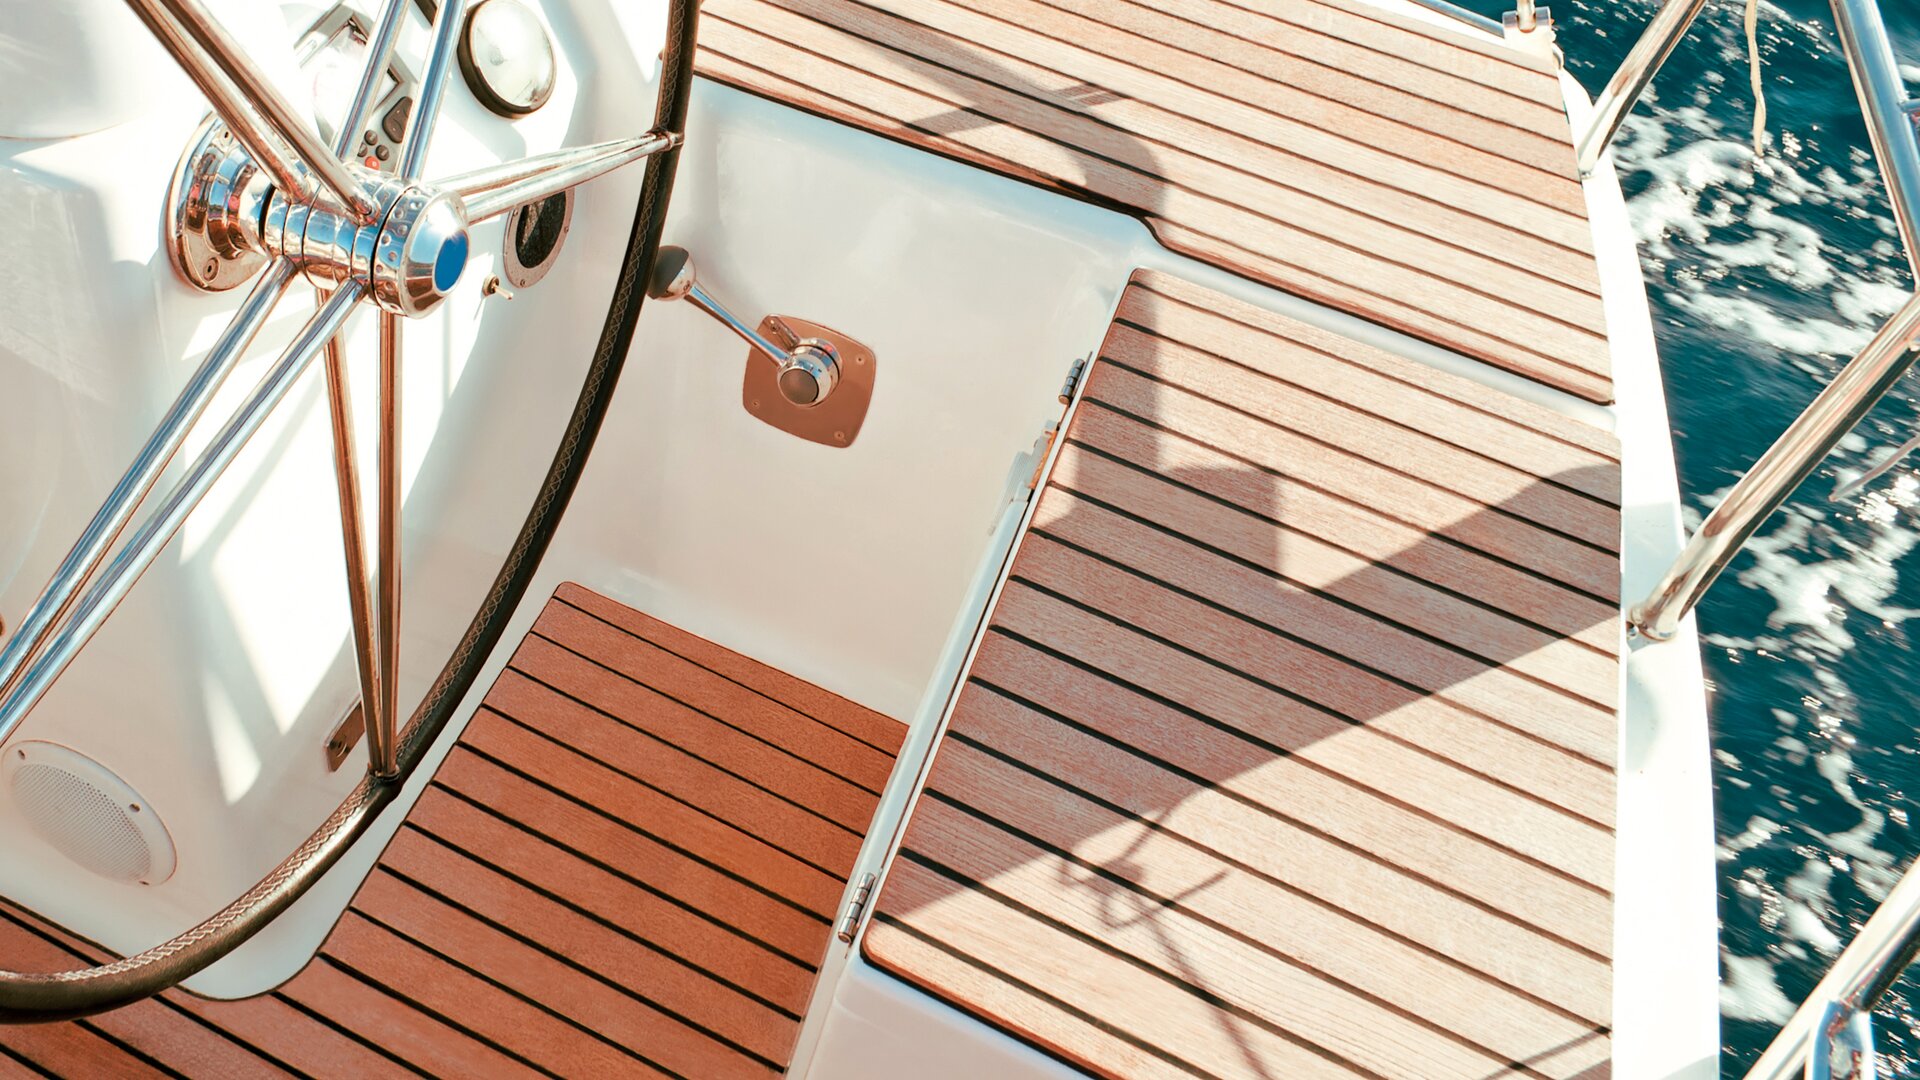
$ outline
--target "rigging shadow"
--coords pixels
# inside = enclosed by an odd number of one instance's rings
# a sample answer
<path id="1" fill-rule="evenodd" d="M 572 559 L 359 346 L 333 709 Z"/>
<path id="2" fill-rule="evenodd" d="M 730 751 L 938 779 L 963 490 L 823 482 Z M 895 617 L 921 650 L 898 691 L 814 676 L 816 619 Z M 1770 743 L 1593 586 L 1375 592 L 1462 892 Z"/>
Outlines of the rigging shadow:
<path id="1" fill-rule="evenodd" d="M 1165 979 L 1193 988 L 1247 1076 L 1287 1075 L 1271 1051 L 1278 1040 L 1341 1061 L 1351 1056 L 1275 1019 L 1352 1006 L 1504 1072 L 1605 1076 L 1612 836 L 1617 555 L 1554 517 L 1559 510 L 1618 516 L 1595 496 L 1618 482 L 1611 464 L 1521 480 L 1492 506 L 1411 476 L 1432 467 L 1327 444 L 1165 378 L 1153 356 L 1106 351 L 1090 375 L 1088 391 L 997 608 L 902 850 L 920 884 L 882 898 L 879 918 L 912 934 L 945 904 L 958 913 L 1013 907 L 1058 932 L 1093 940 L 1115 977 Z M 1544 1018 L 1536 1033 L 1460 1023 L 1464 1013 L 1517 1009 Z M 1433 500 L 1396 503 L 1391 491 L 1414 483 L 1434 490 Z M 1308 1004 L 1280 996 L 1304 981 L 1326 1000 Z M 1434 974 L 1438 987 L 1403 981 L 1409 971 Z M 1399 971 L 1367 970 L 1385 950 Z M 1373 882 L 1393 895 L 1366 900 Z"/>

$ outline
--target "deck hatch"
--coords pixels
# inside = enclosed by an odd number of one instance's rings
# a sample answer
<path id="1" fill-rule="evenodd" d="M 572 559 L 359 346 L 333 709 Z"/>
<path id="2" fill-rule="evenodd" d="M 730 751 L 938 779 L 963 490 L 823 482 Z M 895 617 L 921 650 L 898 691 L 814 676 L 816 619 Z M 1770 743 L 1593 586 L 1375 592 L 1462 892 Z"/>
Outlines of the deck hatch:
<path id="1" fill-rule="evenodd" d="M 1142 271 L 1128 288 L 998 601 L 863 940 L 872 961 L 1096 1075 L 1490 1077 L 1524 1061 L 1526 1076 L 1593 1077 L 1609 1066 L 1617 657 L 1618 450 L 1610 434 L 1165 275 Z"/>

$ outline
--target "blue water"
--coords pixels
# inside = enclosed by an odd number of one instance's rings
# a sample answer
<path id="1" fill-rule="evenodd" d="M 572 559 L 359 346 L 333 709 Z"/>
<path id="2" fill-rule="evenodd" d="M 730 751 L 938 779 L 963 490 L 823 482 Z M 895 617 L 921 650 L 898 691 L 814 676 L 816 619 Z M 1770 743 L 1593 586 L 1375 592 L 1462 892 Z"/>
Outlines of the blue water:
<path id="1" fill-rule="evenodd" d="M 1904 559 L 1920 539 L 1920 454 L 1859 496 L 1834 504 L 1828 494 L 1920 429 L 1920 389 L 1910 381 L 1887 399 L 1733 565 L 1700 608 L 1713 725 L 1720 888 L 1724 1075 L 1741 1076 L 1920 849 L 1920 733 L 1920 662 L 1906 624 L 1920 611 L 1920 558 Z M 1684 502 L 1693 525 L 1912 287 L 1826 2 L 1762 0 L 1760 31 L 1770 129 L 1769 157 L 1757 162 L 1750 148 L 1752 113 L 1742 1 L 1716 0 L 1655 82 L 1652 98 L 1629 121 L 1617 150 L 1662 354 Z M 1554 0 L 1567 65 L 1589 90 L 1603 85 L 1652 13 L 1652 0 Z M 1877 1022 L 1885 1064 L 1906 1073 L 1920 1056 L 1920 979 L 1908 978 Z M 1920 85 L 1920 3 L 1881 0 L 1910 84 Z M 1512 4 L 1476 3 L 1488 15 Z"/>

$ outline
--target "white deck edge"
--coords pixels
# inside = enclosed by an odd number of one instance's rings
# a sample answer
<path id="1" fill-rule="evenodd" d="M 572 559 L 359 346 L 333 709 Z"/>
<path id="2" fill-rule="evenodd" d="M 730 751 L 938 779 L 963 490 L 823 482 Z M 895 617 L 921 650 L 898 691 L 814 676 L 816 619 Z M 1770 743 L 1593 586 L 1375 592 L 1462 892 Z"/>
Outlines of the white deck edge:
<path id="1" fill-rule="evenodd" d="M 1674 640 L 1659 647 L 1623 648 L 1616 853 L 1613 1039 L 1613 1075 L 1628 1078 L 1717 1078 L 1719 1049 L 1717 889 L 1707 715 L 1697 633 L 1690 618 Z M 1585 185 L 1610 338 L 1617 405 L 1601 406 L 1441 347 L 1146 242 L 1138 263 L 1506 393 L 1616 434 L 1622 444 L 1622 597 L 1644 594 L 1677 554 L 1683 541 L 1678 483 L 1657 347 L 1633 232 L 1610 158 Z M 865 924 L 851 946 L 830 941 L 788 1074 L 840 1078 L 914 1076 L 942 1080 L 979 1076 L 1053 1078 L 1082 1075 L 1054 1058 L 873 966 L 859 952 Z M 1029 499 L 1019 513 L 1004 514 L 940 667 L 913 722 L 848 885 L 876 872 L 878 896 L 985 627 L 986 616 L 1003 587 L 1037 500 Z M 1591 107 L 1584 89 L 1562 72 L 1563 92 L 1575 124 Z M 1061 445 L 1056 441 L 1046 466 L 1049 474 Z"/>
<path id="2" fill-rule="evenodd" d="M 1613 1076 L 1713 1080 L 1719 1076 L 1719 931 L 1710 737 L 1696 620 L 1689 615 L 1672 641 L 1658 644 L 1629 640 L 1623 653 L 1614 895 Z M 1655 336 L 1634 232 L 1610 154 L 1585 185 L 1609 332 L 1617 400 L 1615 430 L 1622 447 L 1622 600 L 1627 606 L 1647 593 L 1680 552 L 1684 539 L 1671 430 Z M 1563 70 L 1562 87 L 1576 129 L 1592 109 L 1587 93 Z"/>

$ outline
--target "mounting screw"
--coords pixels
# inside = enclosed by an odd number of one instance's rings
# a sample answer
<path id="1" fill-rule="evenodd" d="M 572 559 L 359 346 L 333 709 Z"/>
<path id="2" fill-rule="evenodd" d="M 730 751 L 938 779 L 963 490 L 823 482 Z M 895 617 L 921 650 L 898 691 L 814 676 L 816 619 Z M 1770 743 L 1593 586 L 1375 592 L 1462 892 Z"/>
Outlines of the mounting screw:
<path id="1" fill-rule="evenodd" d="M 836 442 L 846 442 L 846 436 L 844 431 L 835 431 L 833 437 Z"/>

